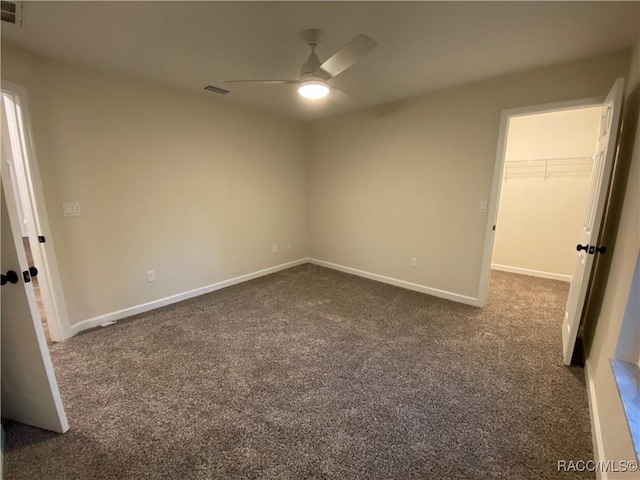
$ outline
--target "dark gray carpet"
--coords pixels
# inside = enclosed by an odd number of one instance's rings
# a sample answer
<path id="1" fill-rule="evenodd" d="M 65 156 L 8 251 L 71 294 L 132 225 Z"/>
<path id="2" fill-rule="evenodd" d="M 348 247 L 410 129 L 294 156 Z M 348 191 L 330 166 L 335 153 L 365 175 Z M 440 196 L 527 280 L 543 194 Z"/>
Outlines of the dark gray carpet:
<path id="1" fill-rule="evenodd" d="M 116 326 L 91 331 L 50 348 L 71 426 L 67 435 L 57 435 L 14 423 L 6 425 L 5 479 L 506 479 L 589 478 L 588 474 L 557 473 L 557 460 L 590 460 L 592 453 L 585 384 L 581 368 L 565 368 L 561 362 L 561 323 L 568 286 L 559 282 L 496 272 L 492 274 L 489 305 L 482 310 L 310 265 L 305 265 L 119 322 Z"/>

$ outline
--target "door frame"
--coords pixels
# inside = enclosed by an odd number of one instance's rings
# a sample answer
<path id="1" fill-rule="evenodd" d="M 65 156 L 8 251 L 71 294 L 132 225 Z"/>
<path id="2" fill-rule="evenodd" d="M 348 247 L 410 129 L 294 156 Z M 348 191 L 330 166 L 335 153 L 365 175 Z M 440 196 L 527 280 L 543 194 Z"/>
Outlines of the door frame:
<path id="1" fill-rule="evenodd" d="M 38 277 L 49 333 L 53 341 L 62 341 L 70 338 L 72 334 L 54 246 L 42 184 L 32 129 L 27 92 L 26 88 L 22 86 L 2 79 L 1 91 L 12 96 L 14 101 L 19 104 L 22 116 L 22 125 L 24 141 L 21 147 L 24 151 L 23 156 L 27 164 L 25 168 L 29 190 L 28 195 L 31 200 L 22 206 L 25 211 L 26 217 L 31 219 L 27 224 L 34 261 L 38 263 L 39 273 Z M 40 234 L 46 237 L 45 243 L 33 242 Z M 8 137 L 4 147 L 10 150 Z M 2 123 L 5 124 L 6 120 L 2 118 Z M 6 153 L 13 157 L 12 152 Z"/>
<path id="2" fill-rule="evenodd" d="M 478 306 L 483 308 L 486 304 L 493 252 L 495 233 L 494 228 L 496 224 L 500 197 L 508 136 L 509 123 L 511 118 L 542 113 L 549 113 L 559 111 L 593 107 L 601 106 L 606 98 L 602 97 L 593 97 L 506 109 L 502 110 L 501 115 L 495 163 L 488 211 L 482 264 L 478 294 Z"/>

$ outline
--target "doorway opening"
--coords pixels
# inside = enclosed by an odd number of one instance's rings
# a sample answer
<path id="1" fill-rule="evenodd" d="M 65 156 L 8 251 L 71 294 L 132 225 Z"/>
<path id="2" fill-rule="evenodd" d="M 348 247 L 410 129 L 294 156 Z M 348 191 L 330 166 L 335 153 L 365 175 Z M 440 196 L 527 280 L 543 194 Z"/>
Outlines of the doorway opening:
<path id="1" fill-rule="evenodd" d="M 38 276 L 31 275 L 31 280 L 34 290 L 41 322 L 47 343 L 49 345 L 53 343 L 49 330 L 47 318 L 41 291 L 39 284 Z M 32 250 L 29 241 L 28 234 L 23 237 L 23 243 L 27 259 L 29 265 L 34 265 L 35 263 Z"/>
<path id="2" fill-rule="evenodd" d="M 486 305 L 496 231 L 501 189 L 504 181 L 503 176 L 509 176 L 509 170 L 518 171 L 517 163 L 511 167 L 506 163 L 511 121 L 527 115 L 567 111 L 594 106 L 599 112 L 598 126 L 594 134 L 596 138 L 586 198 L 586 203 L 583 207 L 582 224 L 576 243 L 569 251 L 574 259 L 562 329 L 562 352 L 564 365 L 571 365 L 575 353 L 579 351 L 576 347 L 578 335 L 596 256 L 606 253 L 606 245 L 599 244 L 603 218 L 607 203 L 608 193 L 614 164 L 624 88 L 624 78 L 617 78 L 605 99 L 583 99 L 552 104 L 503 110 L 501 118 L 495 167 L 492 188 L 478 298 L 479 307 Z M 520 174 L 533 169 L 546 180 L 550 174 L 550 168 L 556 168 L 556 174 L 579 171 L 583 168 L 578 162 L 583 161 L 588 168 L 588 159 L 568 158 L 570 165 L 550 165 L 548 158 L 533 158 L 537 161 L 519 168 Z M 545 254 L 545 246 L 534 243 L 521 249 L 527 254 L 532 255 L 540 253 Z M 532 224 L 534 228 L 542 229 L 534 222 L 532 213 L 530 218 L 519 218 L 519 223 L 525 225 Z M 532 201 L 535 214 L 540 205 Z M 551 206 L 554 211 L 560 207 L 552 201 Z M 557 234 L 557 227 L 551 229 L 551 234 Z M 520 192 L 515 192 L 516 196 L 522 196 Z M 551 158 L 560 158 L 558 154 Z"/>
<path id="3" fill-rule="evenodd" d="M 524 114 L 509 118 L 506 127 L 505 148 L 497 206 L 491 263 L 491 280 L 487 295 L 494 300 L 497 291 L 511 290 L 511 302 L 526 308 L 542 301 L 558 314 L 546 319 L 532 318 L 532 322 L 547 322 L 550 328 L 561 329 L 574 271 L 576 247 L 580 240 L 592 182 L 592 175 L 603 106 L 599 105 Z"/>
<path id="4" fill-rule="evenodd" d="M 571 283 L 575 257 L 575 247 L 579 240 L 588 199 L 601 115 L 601 105 L 530 114 L 509 118 L 506 145 L 491 265 L 491 269 Z"/>
<path id="5" fill-rule="evenodd" d="M 488 218 L 478 299 L 480 307 L 486 305 L 491 271 L 504 271 L 570 282 L 572 273 L 567 273 L 564 255 L 573 255 L 576 244 L 570 245 L 567 252 L 558 253 L 558 244 L 566 245 L 566 234 L 560 242 L 554 236 L 554 223 L 560 221 L 551 199 L 562 196 L 567 205 L 563 212 L 578 216 L 573 223 L 580 223 L 586 202 L 581 186 L 591 181 L 595 148 L 588 150 L 587 144 L 596 145 L 604 97 L 591 98 L 509 109 L 502 112 Z M 591 112 L 599 112 L 598 121 L 591 139 L 582 139 L 576 146 L 573 130 L 578 123 L 581 137 L 586 136 L 592 125 L 590 116 Z M 562 256 L 560 260 L 544 260 L 544 243 L 550 239 L 556 256 Z M 540 221 L 548 223 L 544 232 L 537 232 L 532 238 L 522 238 L 522 232 L 532 231 Z M 568 182 L 573 184 L 571 190 L 578 195 L 570 199 L 561 187 Z M 532 218 L 521 217 L 524 210 L 533 214 Z M 560 127 L 565 138 L 552 130 Z M 554 220 L 550 222 L 542 213 L 550 214 Z M 505 231 L 498 241 L 498 233 L 504 227 Z M 539 202 L 541 197 L 546 197 L 541 206 Z M 530 253 L 534 259 L 523 258 Z M 503 221 L 498 224 L 499 213 Z"/>
<path id="6" fill-rule="evenodd" d="M 4 181 L 10 181 L 23 241 L 22 245 L 28 260 L 29 270 L 47 343 L 62 341 L 71 336 L 66 306 L 60 280 L 54 248 L 46 213 L 46 208 L 30 124 L 26 91 L 22 86 L 2 81 L 2 113 L 3 161 Z"/>

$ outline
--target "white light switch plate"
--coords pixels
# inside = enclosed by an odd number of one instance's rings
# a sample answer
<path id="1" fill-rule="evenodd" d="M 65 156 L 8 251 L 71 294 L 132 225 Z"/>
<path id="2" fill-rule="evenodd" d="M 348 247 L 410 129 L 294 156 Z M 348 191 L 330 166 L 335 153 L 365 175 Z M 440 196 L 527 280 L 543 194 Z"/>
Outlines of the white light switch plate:
<path id="1" fill-rule="evenodd" d="M 66 216 L 81 216 L 81 212 L 80 203 L 78 202 L 70 202 L 66 203 L 63 203 L 62 208 L 63 206 L 63 215 Z"/>

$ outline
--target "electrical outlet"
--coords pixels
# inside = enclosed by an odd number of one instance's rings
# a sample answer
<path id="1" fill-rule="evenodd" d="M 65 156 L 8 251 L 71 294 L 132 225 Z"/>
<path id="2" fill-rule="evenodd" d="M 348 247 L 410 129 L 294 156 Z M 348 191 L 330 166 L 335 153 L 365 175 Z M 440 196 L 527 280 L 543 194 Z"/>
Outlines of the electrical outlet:
<path id="1" fill-rule="evenodd" d="M 80 203 L 78 202 L 66 202 L 68 203 L 63 203 L 63 215 L 66 216 L 81 216 L 81 212 Z"/>
<path id="2" fill-rule="evenodd" d="M 291 250 L 292 246 L 292 242 L 290 240 L 287 244 L 287 249 L 290 250 Z"/>
<path id="3" fill-rule="evenodd" d="M 410 262 L 410 266 L 413 267 L 417 267 L 417 257 L 411 257 Z"/>
<path id="4" fill-rule="evenodd" d="M 275 254 L 278 252 L 278 247 L 275 243 L 273 246 L 272 244 L 272 253 Z"/>
<path id="5" fill-rule="evenodd" d="M 152 270 L 147 272 L 147 281 L 150 282 L 154 282 L 156 279 L 155 275 L 155 271 Z"/>

